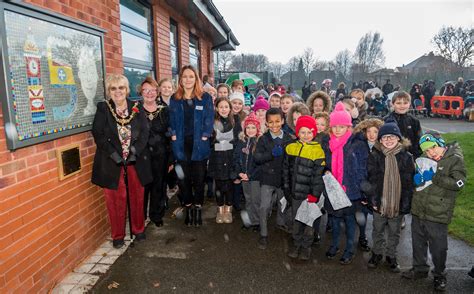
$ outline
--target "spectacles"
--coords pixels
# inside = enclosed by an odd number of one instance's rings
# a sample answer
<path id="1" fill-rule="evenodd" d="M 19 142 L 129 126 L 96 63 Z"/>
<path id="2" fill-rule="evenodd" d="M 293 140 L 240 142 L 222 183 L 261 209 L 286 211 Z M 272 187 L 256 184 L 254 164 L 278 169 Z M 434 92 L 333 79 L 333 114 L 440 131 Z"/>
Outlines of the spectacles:
<path id="1" fill-rule="evenodd" d="M 385 135 L 381 137 L 382 142 L 383 141 L 394 140 L 399 137 L 395 136 L 397 135 Z"/>
<path id="2" fill-rule="evenodd" d="M 121 86 L 117 87 L 114 86 L 110 87 L 110 91 L 116 91 L 118 90 L 123 91 L 127 88 L 125 86 Z"/>
<path id="3" fill-rule="evenodd" d="M 146 94 L 157 93 L 157 90 L 155 89 L 145 89 L 141 91 L 143 92 L 142 93 Z"/>

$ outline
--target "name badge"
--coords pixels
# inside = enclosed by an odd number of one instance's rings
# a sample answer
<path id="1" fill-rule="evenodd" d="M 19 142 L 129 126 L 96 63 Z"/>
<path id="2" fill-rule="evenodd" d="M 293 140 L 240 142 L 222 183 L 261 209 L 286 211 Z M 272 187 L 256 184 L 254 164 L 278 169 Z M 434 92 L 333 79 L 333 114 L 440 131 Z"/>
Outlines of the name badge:
<path id="1" fill-rule="evenodd" d="M 197 107 L 196 105 L 196 110 L 203 110 L 203 106 L 202 105 L 198 105 Z"/>

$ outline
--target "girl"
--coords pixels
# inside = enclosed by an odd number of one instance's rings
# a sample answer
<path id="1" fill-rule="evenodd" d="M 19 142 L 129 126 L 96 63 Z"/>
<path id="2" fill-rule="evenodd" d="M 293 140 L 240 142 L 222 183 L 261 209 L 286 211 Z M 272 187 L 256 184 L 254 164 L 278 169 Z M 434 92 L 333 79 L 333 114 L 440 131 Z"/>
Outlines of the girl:
<path id="1" fill-rule="evenodd" d="M 368 189 L 364 189 L 369 196 L 369 202 L 373 209 L 373 230 L 372 235 L 374 244 L 371 257 L 368 263 L 369 268 L 376 268 L 382 260 L 384 251 L 386 251 L 386 263 L 392 272 L 401 272 L 396 259 L 397 251 L 396 251 L 400 236 L 402 217 L 410 212 L 414 187 L 413 182 L 413 176 L 415 173 L 415 166 L 412 155 L 406 151 L 406 147 L 409 146 L 409 141 L 402 138 L 401 132 L 396 123 L 392 122 L 383 125 L 378 134 L 378 140 L 381 144 L 376 144 L 374 150 L 370 155 L 368 159 Z M 387 231 L 387 235 L 385 238 L 385 231 Z"/>
<path id="2" fill-rule="evenodd" d="M 307 105 L 310 110 L 312 115 L 313 114 L 319 112 L 324 112 L 328 113 L 330 112 L 332 107 L 332 103 L 331 99 L 329 95 L 323 91 L 316 91 L 310 95 L 307 101 Z"/>
<path id="3" fill-rule="evenodd" d="M 266 113 L 269 108 L 270 110 L 270 106 L 269 103 L 265 100 L 263 96 L 259 96 L 261 97 L 258 97 L 253 107 L 253 111 L 255 112 L 256 116 L 260 123 L 260 133 L 263 134 L 266 132 Z"/>
<path id="4" fill-rule="evenodd" d="M 352 122 L 353 127 L 354 126 L 359 122 L 357 118 L 359 117 L 359 112 L 353 99 L 348 98 L 344 98 L 342 101 L 346 111 L 350 114 Z"/>
<path id="5" fill-rule="evenodd" d="M 212 133 L 213 129 L 213 120 L 214 112 L 211 96 L 202 90 L 202 84 L 195 68 L 189 65 L 182 68 L 179 75 L 179 84 L 176 92 L 172 97 L 170 101 L 170 129 L 173 155 L 180 168 L 179 172 L 180 176 L 179 185 L 186 211 L 185 216 L 185 224 L 189 226 L 193 225 L 198 226 L 202 225 L 201 207 L 203 203 L 204 193 L 204 182 L 206 171 L 206 166 L 210 151 L 210 144 L 208 140 Z"/>
<path id="6" fill-rule="evenodd" d="M 360 138 L 358 139 L 365 141 L 369 149 L 369 153 L 373 152 L 375 144 L 378 142 L 378 135 L 380 127 L 383 125 L 383 121 L 377 118 L 369 118 L 359 123 L 354 129 L 354 134 Z M 364 251 L 369 252 L 370 248 L 366 236 L 366 222 L 358 223 L 359 229 L 359 239 L 358 243 L 360 248 Z M 360 204 L 356 209 L 363 213 L 365 221 L 366 220 L 369 212 L 367 196 L 364 192 L 364 195 Z"/>
<path id="7" fill-rule="evenodd" d="M 362 197 L 362 194 L 359 187 L 359 183 L 366 179 L 366 168 L 368 153 L 368 148 L 365 142 L 362 141 L 352 134 L 352 122 L 351 115 L 346 111 L 343 103 L 338 102 L 334 110 L 330 116 L 330 125 L 331 131 L 329 143 L 329 147 L 331 155 L 326 158 L 332 174 L 346 193 L 349 199 L 354 204 L 349 207 L 343 208 L 336 211 L 332 208 L 330 201 L 325 202 L 328 212 L 332 214 L 332 242 L 330 248 L 326 253 L 327 259 L 333 259 L 336 255 L 338 251 L 340 230 L 340 224 L 344 220 L 346 235 L 346 247 L 340 261 L 343 266 L 349 264 L 353 261 L 354 254 L 355 216 L 355 202 L 360 201 Z"/>
<path id="8" fill-rule="evenodd" d="M 239 128 L 239 134 L 242 129 L 241 124 L 244 120 L 246 116 L 246 114 L 243 109 L 244 105 L 244 96 L 242 93 L 238 92 L 234 92 L 230 94 L 229 99 L 230 101 L 232 106 L 231 111 L 234 118 L 235 124 L 235 126 Z"/>
<path id="9" fill-rule="evenodd" d="M 150 129 L 150 133 L 148 143 L 148 148 L 151 154 L 151 162 L 153 177 L 153 182 L 145 187 L 144 198 L 144 219 L 147 219 L 148 199 L 150 199 L 149 215 L 152 222 L 158 227 L 163 226 L 163 217 L 165 213 L 166 201 L 167 200 L 164 180 L 168 172 L 168 168 L 171 164 L 171 159 L 169 155 L 171 150 L 168 133 L 168 119 L 169 121 L 168 107 L 166 104 L 157 99 L 157 92 L 158 84 L 153 78 L 149 76 L 141 83 L 139 91 L 143 98 L 143 104 L 144 112 L 148 120 L 148 124 Z"/>
<path id="10" fill-rule="evenodd" d="M 233 145 L 238 136 L 238 130 L 235 126 L 233 115 L 231 113 L 231 104 L 229 100 L 225 98 L 220 98 L 216 100 L 216 112 L 214 121 L 213 142 L 213 146 L 209 160 L 208 175 L 215 180 L 216 197 L 218 208 L 216 219 L 216 223 L 232 223 L 232 219 L 233 189 L 233 182 L 231 176 L 231 171 L 233 159 Z"/>
<path id="11" fill-rule="evenodd" d="M 268 100 L 269 103 L 271 108 L 280 108 L 281 106 L 281 95 L 279 92 L 275 91 L 270 93 L 270 96 Z"/>
<path id="12" fill-rule="evenodd" d="M 217 98 L 228 98 L 230 94 L 230 88 L 227 84 L 223 83 L 222 83 L 217 86 Z"/>
<path id="13" fill-rule="evenodd" d="M 294 102 L 294 97 L 288 94 L 284 94 L 281 98 L 281 108 L 285 118 L 284 126 L 283 124 L 282 129 L 292 137 L 292 138 L 296 138 L 296 136 L 294 130 L 290 128 L 288 124 L 290 119 L 291 120 L 293 119 L 287 115 L 290 109 Z"/>
<path id="14" fill-rule="evenodd" d="M 168 78 L 163 78 L 158 82 L 159 94 L 159 100 L 167 105 L 171 104 L 170 103 L 170 99 L 173 93 L 173 87 L 172 80 Z"/>
<path id="15" fill-rule="evenodd" d="M 246 210 L 249 216 L 250 221 L 250 225 L 255 231 L 258 230 L 259 222 L 260 192 L 260 181 L 259 177 L 260 173 L 260 168 L 255 163 L 253 157 L 258 139 L 261 135 L 260 130 L 260 123 L 253 111 L 244 121 L 243 128 L 245 129 L 239 134 L 239 139 L 234 149 L 233 178 L 239 179 L 242 183 L 243 190 L 245 201 Z M 245 223 L 243 227 L 247 228 Z"/>
<path id="16" fill-rule="evenodd" d="M 296 122 L 299 117 L 303 115 L 310 115 L 310 111 L 306 104 L 299 102 L 295 102 L 291 107 L 287 115 L 287 124 L 290 129 L 294 132 L 295 130 Z"/>
<path id="17" fill-rule="evenodd" d="M 350 92 L 350 94 L 351 98 L 357 108 L 358 112 L 358 116 L 354 119 L 356 119 L 355 124 L 359 123 L 367 118 L 368 114 L 367 115 L 368 104 L 365 99 L 364 91 L 360 89 L 355 89 Z"/>

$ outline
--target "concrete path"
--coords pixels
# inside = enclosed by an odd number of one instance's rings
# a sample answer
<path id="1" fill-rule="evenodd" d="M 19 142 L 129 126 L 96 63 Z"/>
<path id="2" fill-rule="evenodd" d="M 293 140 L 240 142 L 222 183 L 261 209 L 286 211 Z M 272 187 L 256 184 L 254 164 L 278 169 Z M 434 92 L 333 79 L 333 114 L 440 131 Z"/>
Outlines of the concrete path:
<path id="1" fill-rule="evenodd" d="M 241 231 L 241 219 L 234 217 L 234 224 L 218 224 L 214 222 L 215 206 L 209 204 L 204 207 L 204 226 L 200 228 L 186 228 L 181 220 L 166 218 L 164 227 L 158 228 L 151 224 L 147 227 L 147 240 L 129 249 L 112 265 L 111 270 L 105 273 L 93 289 L 91 293 L 191 293 L 212 292 L 235 293 L 300 293 L 304 292 L 341 293 L 432 293 L 432 278 L 416 281 L 408 281 L 401 278 L 399 274 L 390 273 L 383 265 L 375 270 L 369 270 L 366 265 L 371 254 L 358 250 L 352 264 L 345 266 L 340 265 L 338 260 L 327 260 L 325 253 L 328 247 L 330 235 L 323 232 L 321 245 L 313 247 L 313 253 L 311 262 L 292 261 L 286 256 L 290 235 L 274 228 L 274 219 L 270 231 L 268 250 L 257 249 L 258 234 L 251 231 Z M 450 238 L 448 257 L 448 293 L 474 293 L 474 280 L 466 274 L 474 263 L 474 249 L 463 242 Z M 399 248 L 399 259 L 402 269 L 407 270 L 411 264 L 410 218 L 407 217 L 407 226 L 402 232 Z M 371 217 L 367 227 L 371 229 Z M 115 288 L 109 289 L 115 281 Z"/>

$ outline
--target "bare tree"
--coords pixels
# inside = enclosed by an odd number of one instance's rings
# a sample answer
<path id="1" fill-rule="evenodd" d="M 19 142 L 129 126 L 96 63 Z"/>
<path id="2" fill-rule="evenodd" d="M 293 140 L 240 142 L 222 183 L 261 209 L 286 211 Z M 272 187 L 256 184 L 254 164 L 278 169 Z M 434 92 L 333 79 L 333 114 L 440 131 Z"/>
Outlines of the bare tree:
<path id="1" fill-rule="evenodd" d="M 368 32 L 360 39 L 354 55 L 354 58 L 361 68 L 362 72 L 367 73 L 371 72 L 383 66 L 385 61 L 385 56 L 382 48 L 383 40 L 379 32 L 371 33 L 373 32 Z"/>
<path id="2" fill-rule="evenodd" d="M 233 54 L 229 51 L 218 51 L 218 69 L 221 71 L 228 71 L 231 64 L 233 56 Z"/>
<path id="3" fill-rule="evenodd" d="M 321 70 L 326 70 L 328 67 L 328 62 L 323 60 L 316 60 L 313 65 L 312 68 L 312 70 L 316 71 Z"/>
<path id="4" fill-rule="evenodd" d="M 307 76 L 308 77 L 316 60 L 315 55 L 314 57 L 314 52 L 312 48 L 306 47 L 308 48 L 305 48 L 301 57 L 303 68 L 306 77 Z"/>
<path id="5" fill-rule="evenodd" d="M 451 26 L 447 27 L 442 27 L 437 34 L 433 37 L 432 42 L 435 45 L 437 53 L 461 67 L 471 66 L 472 61 L 472 57 L 474 56 L 473 45 L 472 39 L 474 30 L 473 29 L 460 27 L 456 28 Z"/>
<path id="6" fill-rule="evenodd" d="M 343 80 L 348 81 L 350 75 L 352 63 L 353 63 L 352 58 L 352 53 L 347 49 L 346 49 L 337 53 L 335 59 L 334 58 L 335 70 L 336 74 L 339 79 Z"/>
<path id="7" fill-rule="evenodd" d="M 264 55 L 260 54 L 242 54 L 240 55 L 234 55 L 231 63 L 233 68 L 238 71 L 246 71 L 251 72 L 264 71 L 268 69 L 269 63 L 268 57 Z"/>
<path id="8" fill-rule="evenodd" d="M 299 56 L 293 56 L 295 57 L 291 57 L 289 61 L 287 62 L 286 67 L 288 71 L 297 71 L 298 67 L 298 66 L 300 62 L 301 57 Z"/>
<path id="9" fill-rule="evenodd" d="M 279 80 L 283 74 L 285 70 L 285 66 L 280 62 L 272 62 L 271 64 L 270 62 L 269 69 L 272 73 L 273 72 L 274 77 Z"/>

